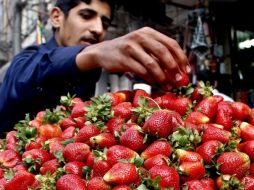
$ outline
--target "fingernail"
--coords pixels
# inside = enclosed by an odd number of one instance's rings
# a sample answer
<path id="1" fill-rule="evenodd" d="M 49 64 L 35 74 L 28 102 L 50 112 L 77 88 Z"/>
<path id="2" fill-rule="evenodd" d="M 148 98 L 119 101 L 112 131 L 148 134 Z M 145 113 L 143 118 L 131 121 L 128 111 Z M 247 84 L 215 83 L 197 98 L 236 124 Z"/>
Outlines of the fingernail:
<path id="1" fill-rule="evenodd" d="M 178 81 L 182 80 L 182 77 L 178 72 L 175 76 L 176 81 Z"/>
<path id="2" fill-rule="evenodd" d="M 186 72 L 189 73 L 191 72 L 191 70 L 190 66 L 187 65 L 186 68 Z"/>

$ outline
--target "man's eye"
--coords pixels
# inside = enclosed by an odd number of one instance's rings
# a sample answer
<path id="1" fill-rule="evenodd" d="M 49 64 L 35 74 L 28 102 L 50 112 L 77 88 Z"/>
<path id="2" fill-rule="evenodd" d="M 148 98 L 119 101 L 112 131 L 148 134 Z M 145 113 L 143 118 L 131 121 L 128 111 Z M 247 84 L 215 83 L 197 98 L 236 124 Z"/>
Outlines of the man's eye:
<path id="1" fill-rule="evenodd" d="M 89 19 L 93 17 L 93 15 L 91 14 L 81 14 L 80 16 L 84 19 Z"/>

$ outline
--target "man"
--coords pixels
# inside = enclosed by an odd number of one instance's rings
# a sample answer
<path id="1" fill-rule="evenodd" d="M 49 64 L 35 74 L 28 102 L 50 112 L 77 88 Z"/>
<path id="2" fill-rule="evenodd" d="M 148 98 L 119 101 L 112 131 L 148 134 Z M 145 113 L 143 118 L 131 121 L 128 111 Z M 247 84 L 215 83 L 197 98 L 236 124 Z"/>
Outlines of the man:
<path id="1" fill-rule="evenodd" d="M 130 33 L 124 36 L 112 40 L 101 42 L 104 40 L 112 15 L 111 0 L 57 0 L 56 5 L 52 10 L 50 14 L 50 18 L 54 29 L 54 37 L 46 43 L 40 46 L 32 46 L 27 48 L 15 57 L 7 72 L 0 90 L 0 133 L 11 130 L 18 121 L 24 119 L 26 112 L 33 116 L 38 112 L 47 108 L 54 108 L 58 104 L 61 95 L 74 94 L 86 100 L 94 95 L 95 85 L 100 76 L 101 68 L 109 72 L 131 72 L 150 83 L 158 83 L 166 89 L 170 88 L 173 82 L 181 80 L 186 72 L 190 72 L 189 65 L 185 56 L 182 50 L 176 41 L 150 28 L 146 27 Z"/>

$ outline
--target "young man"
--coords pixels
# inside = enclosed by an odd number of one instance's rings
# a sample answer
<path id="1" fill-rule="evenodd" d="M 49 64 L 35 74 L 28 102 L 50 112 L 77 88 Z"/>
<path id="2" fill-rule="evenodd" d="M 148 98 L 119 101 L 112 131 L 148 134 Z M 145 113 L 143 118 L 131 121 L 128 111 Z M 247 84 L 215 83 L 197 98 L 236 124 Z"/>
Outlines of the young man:
<path id="1" fill-rule="evenodd" d="M 50 18 L 54 29 L 54 36 L 47 43 L 40 46 L 32 46 L 27 48 L 15 57 L 7 72 L 0 90 L 0 134 L 6 131 L 10 131 L 18 121 L 24 119 L 26 113 L 28 113 L 33 117 L 38 112 L 47 108 L 54 108 L 59 102 L 61 95 L 74 94 L 86 100 L 94 95 L 95 85 L 100 75 L 101 67 L 109 72 L 131 72 L 150 83 L 160 83 L 165 89 L 170 88 L 172 82 L 176 80 L 181 80 L 183 74 L 190 71 L 187 59 L 182 50 L 176 41 L 150 28 L 146 27 L 130 33 L 124 36 L 112 40 L 101 42 L 104 40 L 112 15 L 112 8 L 110 0 L 57 0 L 56 5 L 52 10 L 50 14 Z"/>

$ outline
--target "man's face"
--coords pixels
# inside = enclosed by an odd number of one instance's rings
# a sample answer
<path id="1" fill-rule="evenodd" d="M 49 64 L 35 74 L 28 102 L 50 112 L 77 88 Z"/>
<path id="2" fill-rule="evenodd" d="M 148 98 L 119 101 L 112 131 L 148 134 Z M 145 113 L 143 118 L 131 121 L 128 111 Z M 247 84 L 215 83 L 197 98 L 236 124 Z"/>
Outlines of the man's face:
<path id="1" fill-rule="evenodd" d="M 110 23 L 111 10 L 109 5 L 105 2 L 98 0 L 92 0 L 90 4 L 85 4 L 87 3 L 82 2 L 77 6 L 70 10 L 68 16 L 64 16 L 63 12 L 59 10 L 59 21 L 56 26 L 53 24 L 56 29 L 56 39 L 59 45 L 64 46 L 68 46 L 85 44 L 88 45 L 100 42 L 105 39 L 106 33 Z"/>

